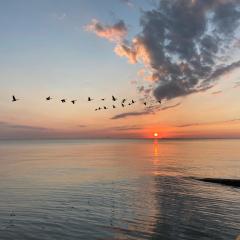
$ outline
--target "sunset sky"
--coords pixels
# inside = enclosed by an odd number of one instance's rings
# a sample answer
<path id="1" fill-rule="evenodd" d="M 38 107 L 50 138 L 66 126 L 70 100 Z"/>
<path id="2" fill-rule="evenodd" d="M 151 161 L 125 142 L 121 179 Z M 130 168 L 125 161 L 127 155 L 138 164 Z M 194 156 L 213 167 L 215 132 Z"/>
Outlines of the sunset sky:
<path id="1" fill-rule="evenodd" d="M 0 104 L 0 139 L 51 138 L 92 138 L 119 137 L 123 138 L 152 137 L 154 132 L 159 132 L 159 137 L 176 138 L 190 138 L 215 137 L 240 138 L 240 2 L 236 0 L 174 0 L 170 1 L 138 0 L 40 0 L 9 0 L 1 1 L 0 16 L 0 28 L 1 34 L 0 43 L 0 81 L 1 85 Z M 133 98 L 137 103 L 121 108 L 121 101 L 124 97 L 129 103 Z M 112 95 L 117 96 L 116 109 L 112 109 Z M 108 110 L 95 111 L 93 109 L 107 105 Z M 12 94 L 21 100 L 11 103 Z M 54 97 L 50 102 L 44 99 L 49 96 Z M 78 99 L 75 105 L 69 102 L 74 99 Z M 68 100 L 64 104 L 59 101 L 63 98 Z M 86 101 L 89 96 L 93 98 L 92 102 Z M 143 101 L 147 101 L 147 107 L 144 106 Z M 162 104 L 157 103 L 161 98 Z M 107 98 L 104 102 L 100 98 Z"/>

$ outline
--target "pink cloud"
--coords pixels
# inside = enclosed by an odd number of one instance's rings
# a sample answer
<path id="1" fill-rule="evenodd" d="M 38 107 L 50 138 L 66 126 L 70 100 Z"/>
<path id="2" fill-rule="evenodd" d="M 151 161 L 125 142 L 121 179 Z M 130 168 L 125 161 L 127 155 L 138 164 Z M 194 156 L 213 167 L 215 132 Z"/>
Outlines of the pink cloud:
<path id="1" fill-rule="evenodd" d="M 89 24 L 85 26 L 85 30 L 91 32 L 95 33 L 96 35 L 102 38 L 104 38 L 112 42 L 118 42 L 122 41 L 127 34 L 127 28 L 124 22 L 124 21 L 121 20 L 116 23 L 113 25 L 104 25 L 97 20 L 95 19 L 93 19 L 90 24 Z"/>

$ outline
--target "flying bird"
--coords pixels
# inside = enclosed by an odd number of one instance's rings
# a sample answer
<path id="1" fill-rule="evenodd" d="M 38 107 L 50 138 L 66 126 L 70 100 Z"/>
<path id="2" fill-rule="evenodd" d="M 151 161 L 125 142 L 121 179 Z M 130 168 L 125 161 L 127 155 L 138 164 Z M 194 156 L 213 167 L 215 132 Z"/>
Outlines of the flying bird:
<path id="1" fill-rule="evenodd" d="M 127 100 L 125 99 L 123 99 L 122 102 L 123 103 Z"/>
<path id="2" fill-rule="evenodd" d="M 101 110 L 101 107 L 99 107 L 98 110 Z"/>
<path id="3" fill-rule="evenodd" d="M 129 107 L 131 104 L 132 103 L 128 103 Z"/>
<path id="4" fill-rule="evenodd" d="M 144 103 L 145 107 L 147 104 L 145 101 Z"/>
<path id="5" fill-rule="evenodd" d="M 72 104 L 76 104 L 74 103 L 78 100 L 72 100 L 72 102 L 71 100 Z"/>
<path id="6" fill-rule="evenodd" d="M 104 105 L 104 109 L 107 109 L 106 105 L 105 107 Z"/>
<path id="7" fill-rule="evenodd" d="M 92 97 L 88 97 L 88 101 L 92 101 L 93 99 L 90 98 Z"/>
<path id="8" fill-rule="evenodd" d="M 105 101 L 105 98 L 103 98 L 100 100 Z"/>
<path id="9" fill-rule="evenodd" d="M 17 100 L 13 94 L 12 98 L 12 102 L 15 102 L 19 100 L 18 98 Z"/>
<path id="10" fill-rule="evenodd" d="M 126 107 L 125 106 L 122 102 L 122 107 Z"/>
<path id="11" fill-rule="evenodd" d="M 161 104 L 161 100 L 157 101 Z"/>
<path id="12" fill-rule="evenodd" d="M 118 99 L 116 98 L 115 98 L 112 94 L 112 100 L 115 101 Z"/>
<path id="13" fill-rule="evenodd" d="M 66 99 L 61 99 L 61 102 L 64 103 L 66 102 Z"/>
<path id="14" fill-rule="evenodd" d="M 114 106 L 113 104 L 113 108 L 116 108 L 115 104 Z"/>
<path id="15" fill-rule="evenodd" d="M 48 97 L 46 97 L 47 102 L 48 101 L 52 99 L 49 95 Z"/>
<path id="16" fill-rule="evenodd" d="M 136 101 L 132 100 L 132 104 L 136 103 L 134 102 Z"/>

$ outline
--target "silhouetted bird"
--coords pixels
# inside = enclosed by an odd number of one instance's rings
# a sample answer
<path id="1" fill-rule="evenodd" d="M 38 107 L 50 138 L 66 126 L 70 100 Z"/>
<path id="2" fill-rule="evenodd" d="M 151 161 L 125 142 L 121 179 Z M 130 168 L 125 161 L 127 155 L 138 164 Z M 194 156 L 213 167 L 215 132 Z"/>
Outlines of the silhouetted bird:
<path id="1" fill-rule="evenodd" d="M 64 103 L 66 102 L 66 99 L 62 99 L 61 102 Z"/>
<path id="2" fill-rule="evenodd" d="M 101 110 L 101 107 L 99 107 L 98 110 Z"/>
<path id="3" fill-rule="evenodd" d="M 132 100 L 132 104 L 136 103 L 134 102 L 136 101 Z"/>
<path id="4" fill-rule="evenodd" d="M 157 101 L 161 104 L 161 100 Z"/>
<path id="5" fill-rule="evenodd" d="M 104 105 L 104 109 L 107 109 L 106 105 L 105 107 Z"/>
<path id="6" fill-rule="evenodd" d="M 92 101 L 93 99 L 90 98 L 92 97 L 88 97 L 88 101 Z"/>
<path id="7" fill-rule="evenodd" d="M 112 94 L 112 100 L 115 101 L 118 99 L 116 98 L 115 98 Z"/>
<path id="8" fill-rule="evenodd" d="M 113 108 L 116 108 L 115 104 L 114 106 L 113 104 Z"/>
<path id="9" fill-rule="evenodd" d="M 12 98 L 12 102 L 15 102 L 19 100 L 18 98 L 17 100 L 13 94 Z"/>
<path id="10" fill-rule="evenodd" d="M 125 106 L 122 102 L 122 107 L 126 107 Z"/>
<path id="11" fill-rule="evenodd" d="M 71 100 L 72 104 L 76 104 L 74 103 L 78 100 L 72 100 L 72 102 Z"/>
<path id="12" fill-rule="evenodd" d="M 131 104 L 132 103 L 128 103 L 129 107 Z"/>
<path id="13" fill-rule="evenodd" d="M 144 103 L 145 107 L 147 104 L 145 101 Z"/>
<path id="14" fill-rule="evenodd" d="M 50 96 L 45 99 L 48 101 L 52 99 L 52 98 Z"/>
<path id="15" fill-rule="evenodd" d="M 105 101 L 105 98 L 103 98 L 100 100 Z"/>
<path id="16" fill-rule="evenodd" d="M 98 109 L 95 109 L 96 112 Z"/>
<path id="17" fill-rule="evenodd" d="M 123 99 L 122 102 L 123 103 L 127 100 L 125 99 Z"/>

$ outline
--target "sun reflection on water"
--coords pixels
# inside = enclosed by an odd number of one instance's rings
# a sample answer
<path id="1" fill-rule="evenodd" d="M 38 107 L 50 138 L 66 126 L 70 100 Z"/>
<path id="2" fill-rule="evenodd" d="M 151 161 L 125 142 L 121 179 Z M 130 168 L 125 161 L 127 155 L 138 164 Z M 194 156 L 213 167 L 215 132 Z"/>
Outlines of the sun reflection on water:
<path id="1" fill-rule="evenodd" d="M 159 167 L 161 162 L 160 161 L 160 146 L 158 140 L 159 139 L 154 139 L 153 142 L 153 169 L 154 167 L 153 174 L 155 175 L 159 175 Z"/>

